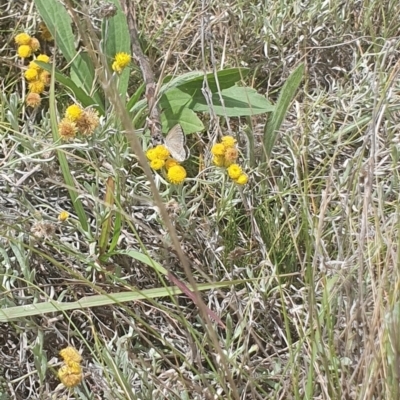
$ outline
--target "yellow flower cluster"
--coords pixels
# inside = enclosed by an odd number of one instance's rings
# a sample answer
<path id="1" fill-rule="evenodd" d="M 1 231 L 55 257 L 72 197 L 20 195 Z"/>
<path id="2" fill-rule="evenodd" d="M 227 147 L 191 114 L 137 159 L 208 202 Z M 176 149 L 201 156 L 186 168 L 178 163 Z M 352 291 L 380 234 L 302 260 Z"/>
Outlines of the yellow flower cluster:
<path id="1" fill-rule="evenodd" d="M 125 67 L 129 64 L 131 60 L 131 56 L 129 54 L 122 52 L 118 52 L 115 56 L 114 60 L 112 64 L 112 69 L 119 74 L 120 74 Z"/>
<path id="2" fill-rule="evenodd" d="M 74 139 L 78 132 L 84 135 L 88 136 L 92 134 L 99 125 L 99 118 L 97 112 L 91 109 L 84 110 L 78 104 L 73 104 L 67 108 L 65 113 L 65 117 L 61 120 L 58 126 L 60 137 L 64 140 L 69 140 Z"/>
<path id="3" fill-rule="evenodd" d="M 150 162 L 150 167 L 155 170 L 160 170 L 163 168 L 165 168 L 167 178 L 170 183 L 175 184 L 179 184 L 183 182 L 187 175 L 185 168 L 181 166 L 178 162 L 170 157 L 170 153 L 168 149 L 163 145 L 159 145 L 149 149 L 146 153 L 147 158 Z"/>
<path id="4" fill-rule="evenodd" d="M 212 147 L 211 152 L 213 156 L 213 162 L 215 166 L 227 168 L 228 176 L 236 183 L 242 185 L 246 184 L 248 181 L 248 176 L 244 173 L 239 165 L 235 163 L 237 160 L 239 155 L 238 151 L 236 147 L 236 140 L 231 136 L 224 136 L 221 141 L 222 142 L 216 144 Z"/>
<path id="5" fill-rule="evenodd" d="M 29 34 L 25 33 L 21 33 L 17 35 L 16 35 L 14 39 L 16 44 L 19 46 L 17 52 L 20 58 L 28 58 L 35 52 L 40 48 L 40 44 L 38 40 L 37 39 L 30 36 Z"/>
<path id="6" fill-rule="evenodd" d="M 60 351 L 60 355 L 64 361 L 64 365 L 60 368 L 58 372 L 58 376 L 60 380 L 66 387 L 71 388 L 77 386 L 81 382 L 83 377 L 81 364 L 82 358 L 78 351 L 72 346 L 68 346 L 68 347 Z"/>
<path id="7" fill-rule="evenodd" d="M 26 104 L 30 107 L 34 108 L 40 105 L 40 94 L 44 91 L 45 87 L 50 85 L 50 73 L 40 68 L 38 64 L 35 61 L 41 61 L 47 63 L 49 63 L 50 60 L 48 56 L 44 54 L 40 54 L 35 60 L 30 62 L 28 68 L 24 74 L 25 78 L 29 83 L 28 85 L 29 89 L 29 93 L 26 99 Z"/>

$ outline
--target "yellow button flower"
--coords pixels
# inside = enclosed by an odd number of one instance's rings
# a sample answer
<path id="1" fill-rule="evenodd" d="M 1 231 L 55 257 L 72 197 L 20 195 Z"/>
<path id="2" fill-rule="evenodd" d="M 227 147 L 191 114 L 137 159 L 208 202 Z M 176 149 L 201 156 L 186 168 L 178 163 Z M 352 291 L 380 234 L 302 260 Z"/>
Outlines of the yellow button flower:
<path id="1" fill-rule="evenodd" d="M 171 159 L 168 159 L 165 163 L 165 167 L 167 171 L 172 167 L 180 164 L 175 160 L 170 158 Z"/>
<path id="2" fill-rule="evenodd" d="M 146 157 L 147 157 L 149 161 L 152 161 L 158 158 L 157 156 L 157 152 L 155 148 L 151 148 L 149 149 L 148 149 L 146 153 Z"/>
<path id="3" fill-rule="evenodd" d="M 176 166 L 173 166 L 168 170 L 167 175 L 169 182 L 173 183 L 174 184 L 179 184 L 183 182 L 187 175 L 186 171 L 183 167 L 179 165 L 174 165 Z"/>
<path id="4" fill-rule="evenodd" d="M 248 176 L 245 174 L 241 174 L 235 181 L 237 184 L 242 185 L 246 184 L 248 181 Z"/>
<path id="5" fill-rule="evenodd" d="M 75 122 L 80 119 L 81 116 L 83 111 L 81 107 L 76 104 L 72 104 L 74 105 L 69 106 L 66 111 L 65 114 L 66 118 L 70 120 L 71 121 Z"/>
<path id="6" fill-rule="evenodd" d="M 242 174 L 242 170 L 241 167 L 237 164 L 233 164 L 229 166 L 227 170 L 228 172 L 229 177 L 234 180 L 240 178 L 238 177 Z"/>
<path id="7" fill-rule="evenodd" d="M 157 158 L 150 162 L 150 167 L 154 170 L 159 170 L 165 165 L 165 161 Z"/>
<path id="8" fill-rule="evenodd" d="M 25 71 L 24 75 L 27 81 L 31 81 L 38 80 L 38 72 L 37 70 L 32 68 L 29 68 Z"/>
<path id="9" fill-rule="evenodd" d="M 170 156 L 170 152 L 169 151 L 166 147 L 167 146 L 161 145 L 157 145 L 155 149 L 156 153 L 158 159 L 165 160 Z"/>
<path id="10" fill-rule="evenodd" d="M 21 45 L 29 45 L 29 44 L 31 40 L 31 36 L 25 33 L 21 33 L 17 35 L 16 35 L 14 39 L 16 43 L 16 44 Z"/>
<path id="11" fill-rule="evenodd" d="M 40 54 L 36 59 L 37 61 L 41 61 L 45 63 L 49 63 L 50 59 L 49 56 L 48 56 L 44 54 Z"/>
<path id="12" fill-rule="evenodd" d="M 23 58 L 27 58 L 31 56 L 32 54 L 32 50 L 30 46 L 28 45 L 22 45 L 18 47 L 18 53 L 19 57 Z"/>
<path id="13" fill-rule="evenodd" d="M 230 148 L 235 146 L 236 142 L 236 140 L 231 136 L 227 135 L 227 136 L 222 137 L 221 143 L 226 147 L 224 148 Z"/>
<path id="14" fill-rule="evenodd" d="M 71 388 L 76 386 L 81 382 L 83 377 L 82 373 L 82 369 L 79 363 L 75 362 L 70 362 L 66 365 L 62 366 L 58 372 L 58 376 L 60 380 L 66 387 Z"/>
<path id="15" fill-rule="evenodd" d="M 39 80 L 35 80 L 35 81 L 30 82 L 28 86 L 31 93 L 37 93 L 39 94 L 43 92 L 45 87 L 44 88 L 44 83 Z"/>
<path id="16" fill-rule="evenodd" d="M 63 212 L 62 210 L 58 216 L 58 220 L 62 222 L 66 221 L 69 217 L 69 213 L 68 212 L 63 210 Z M 64 350 L 60 350 L 62 351 L 66 350 L 65 348 Z M 61 356 L 61 351 L 60 354 Z"/>
<path id="17" fill-rule="evenodd" d="M 225 147 L 222 143 L 218 143 L 212 146 L 211 153 L 215 156 L 224 156 L 225 152 Z"/>
<path id="18" fill-rule="evenodd" d="M 224 156 L 214 156 L 212 160 L 213 164 L 219 167 L 223 167 L 225 164 L 225 160 Z"/>
<path id="19" fill-rule="evenodd" d="M 112 65 L 112 69 L 118 73 L 121 73 L 124 68 L 130 63 L 131 57 L 129 54 L 122 52 L 120 52 L 115 55 L 114 61 Z"/>
<path id="20" fill-rule="evenodd" d="M 78 351 L 73 347 L 72 346 L 68 346 L 60 351 L 60 355 L 66 363 L 70 362 L 71 361 L 78 363 L 82 362 L 82 357 Z M 65 213 L 69 215 L 66 211 L 62 212 Z"/>

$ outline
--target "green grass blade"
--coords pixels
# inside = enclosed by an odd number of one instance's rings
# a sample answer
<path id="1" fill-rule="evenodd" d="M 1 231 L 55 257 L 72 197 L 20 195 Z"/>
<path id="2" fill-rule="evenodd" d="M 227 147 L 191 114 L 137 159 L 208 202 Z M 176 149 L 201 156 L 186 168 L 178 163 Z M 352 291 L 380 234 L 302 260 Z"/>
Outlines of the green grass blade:
<path id="1" fill-rule="evenodd" d="M 183 292 L 175 286 L 170 287 L 164 287 L 149 289 L 141 291 L 134 291 L 102 295 L 97 295 L 85 297 L 78 301 L 74 302 L 68 302 L 64 303 L 51 300 L 45 302 L 8 308 L 0 309 L 0 323 L 30 316 L 47 314 L 53 312 L 62 312 L 70 310 L 81 309 L 116 304 L 133 301 L 178 295 Z M 197 285 L 197 290 L 202 291 L 225 287 L 242 283 L 244 281 L 225 281 L 221 282 L 202 284 Z M 189 284 L 188 289 L 193 290 Z"/>
<path id="2" fill-rule="evenodd" d="M 288 109 L 291 103 L 294 98 L 303 77 L 304 71 L 304 64 L 300 64 L 296 69 L 288 78 L 282 88 L 277 102 L 275 110 L 271 115 L 264 129 L 264 135 L 263 139 L 264 143 L 264 158 L 269 159 L 277 137 L 277 132 L 281 125 L 286 115 Z"/>
<path id="3" fill-rule="evenodd" d="M 76 213 L 80 222 L 83 231 L 88 232 L 89 228 L 85 211 L 82 203 L 79 198 L 76 190 L 74 189 L 75 185 L 74 180 L 71 173 L 65 153 L 61 150 L 57 150 L 57 155 L 59 160 L 60 166 L 64 179 L 65 184 L 67 185 L 69 194 Z M 55 143 L 59 142 L 60 138 L 58 131 L 58 127 L 56 111 L 55 86 L 55 81 L 54 66 L 51 76 L 50 96 L 49 97 L 50 120 L 53 137 Z"/>

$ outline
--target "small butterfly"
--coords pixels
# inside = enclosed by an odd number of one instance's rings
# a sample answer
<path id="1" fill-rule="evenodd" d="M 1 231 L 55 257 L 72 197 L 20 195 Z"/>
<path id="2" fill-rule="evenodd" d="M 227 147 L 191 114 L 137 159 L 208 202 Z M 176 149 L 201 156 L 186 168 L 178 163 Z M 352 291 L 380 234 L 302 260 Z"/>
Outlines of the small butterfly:
<path id="1" fill-rule="evenodd" d="M 170 130 L 166 137 L 164 141 L 165 146 L 167 147 L 171 155 L 176 161 L 181 162 L 185 161 L 189 155 L 189 151 L 186 146 L 186 137 L 180 125 L 177 124 Z"/>

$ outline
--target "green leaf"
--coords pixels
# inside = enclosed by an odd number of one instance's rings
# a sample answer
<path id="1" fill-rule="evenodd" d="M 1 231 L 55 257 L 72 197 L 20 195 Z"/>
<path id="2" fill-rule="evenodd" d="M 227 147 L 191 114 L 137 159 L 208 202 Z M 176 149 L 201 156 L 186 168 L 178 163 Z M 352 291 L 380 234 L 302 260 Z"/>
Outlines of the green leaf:
<path id="1" fill-rule="evenodd" d="M 160 91 L 159 96 L 160 98 L 169 91 L 175 88 L 179 88 L 181 92 L 185 93 L 192 96 L 201 91 L 204 83 L 205 74 L 201 71 L 192 71 L 174 78 L 170 77 L 166 77 Z M 221 90 L 229 88 L 248 74 L 249 70 L 244 68 L 232 68 L 216 72 L 217 73 L 219 84 Z M 217 92 L 217 85 L 214 73 L 208 73 L 206 76 L 211 92 Z M 132 112 L 137 112 L 147 106 L 147 102 L 145 99 L 136 103 L 132 109 L 129 110 Z"/>
<path id="2" fill-rule="evenodd" d="M 136 91 L 131 97 L 128 102 L 126 107 L 128 111 L 129 110 L 132 109 L 137 102 L 138 102 L 140 97 L 143 93 L 145 89 L 145 83 L 143 82 Z"/>
<path id="3" fill-rule="evenodd" d="M 218 92 L 218 89 L 222 91 L 233 86 L 238 82 L 242 80 L 249 72 L 249 70 L 244 68 L 231 68 L 223 70 L 217 72 L 218 84 L 214 73 L 208 73 L 205 77 L 208 83 L 208 86 L 212 94 Z M 183 80 L 179 77 L 172 80 L 168 85 L 172 83 L 181 90 L 189 94 L 194 94 L 202 89 L 204 84 L 204 75 L 202 72 L 201 74 L 189 80 Z"/>
<path id="4" fill-rule="evenodd" d="M 277 137 L 277 133 L 286 115 L 288 109 L 296 93 L 303 78 L 304 70 L 304 64 L 300 64 L 287 79 L 281 90 L 275 107 L 275 110 L 270 117 L 264 129 L 264 134 L 263 138 L 265 154 L 264 155 L 264 160 L 270 158 L 272 151 L 274 145 Z"/>
<path id="5" fill-rule="evenodd" d="M 175 286 L 163 287 L 137 291 L 122 292 L 110 294 L 87 296 L 75 302 L 61 302 L 55 301 L 49 298 L 47 302 L 35 303 L 26 305 L 0 309 L 0 323 L 7 322 L 17 319 L 30 316 L 47 314 L 53 312 L 59 313 L 69 310 L 81 309 L 108 305 L 119 304 L 125 302 L 177 295 L 183 292 Z M 196 288 L 200 291 L 230 286 L 246 282 L 240 279 L 236 281 L 231 281 L 215 282 L 208 284 L 198 284 Z M 193 290 L 190 285 L 186 285 L 191 290 Z"/>
<path id="6" fill-rule="evenodd" d="M 242 87 L 234 86 L 221 91 L 221 94 L 215 93 L 212 96 L 213 111 L 220 116 L 236 117 L 241 116 L 251 116 L 273 111 L 276 108 L 262 95 L 257 93 L 255 89 L 247 87 Z M 197 92 L 192 99 L 192 104 L 190 107 L 197 112 L 209 112 L 209 107 L 202 93 L 203 92 Z M 220 101 L 222 96 L 223 103 Z"/>
<path id="7" fill-rule="evenodd" d="M 170 109 L 166 110 L 161 116 L 162 130 L 166 134 L 175 124 L 180 124 L 183 130 L 186 135 L 205 130 L 202 121 L 198 117 L 195 112 L 187 108 L 183 108 L 177 113 Z"/>
<path id="8" fill-rule="evenodd" d="M 131 44 L 130 39 L 130 35 L 127 22 L 126 17 L 121 8 L 119 0 L 110 0 L 109 2 L 113 3 L 117 8 L 117 12 L 113 17 L 103 19 L 102 26 L 102 36 L 104 45 L 103 50 L 110 65 L 112 60 L 118 52 L 122 52 L 130 54 L 130 50 Z M 130 68 L 128 65 L 118 78 L 118 86 L 119 92 L 124 99 L 126 95 L 130 73 Z"/>
<path id="9" fill-rule="evenodd" d="M 71 27 L 72 21 L 64 6 L 59 1 L 49 0 L 35 0 L 35 4 L 41 16 L 52 35 L 55 41 L 56 46 L 60 49 L 63 55 L 71 67 L 71 78 L 78 87 L 84 87 L 89 94 L 93 83 L 94 69 L 91 63 L 82 55 L 77 53 L 75 49 L 75 38 Z"/>

